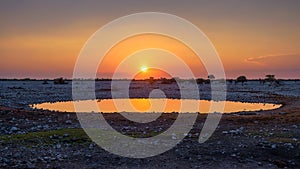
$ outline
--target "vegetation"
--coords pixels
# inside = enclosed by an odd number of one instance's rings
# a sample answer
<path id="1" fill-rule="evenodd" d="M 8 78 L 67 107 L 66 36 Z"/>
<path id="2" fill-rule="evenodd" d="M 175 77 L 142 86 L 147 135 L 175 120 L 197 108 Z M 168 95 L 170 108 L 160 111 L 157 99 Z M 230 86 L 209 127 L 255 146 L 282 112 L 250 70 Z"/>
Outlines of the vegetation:
<path id="1" fill-rule="evenodd" d="M 266 75 L 264 81 L 265 82 L 269 82 L 270 84 L 268 85 L 272 85 L 275 84 L 277 86 L 281 85 L 280 84 L 280 82 L 281 80 L 275 78 L 275 75 Z"/>
<path id="2" fill-rule="evenodd" d="M 242 83 L 243 86 L 244 84 L 244 83 L 248 81 L 246 77 L 247 76 L 240 76 L 236 79 L 236 83 Z"/>
<path id="3" fill-rule="evenodd" d="M 5 135 L 0 136 L 0 140 L 2 140 L 4 144 L 5 143 L 12 143 L 21 142 L 19 143 L 26 142 L 30 142 L 31 144 L 29 145 L 33 146 L 36 146 L 42 144 L 46 144 L 50 145 L 51 144 L 62 143 L 79 144 L 83 144 L 89 142 L 91 142 L 89 138 L 83 130 L 84 129 L 61 129 L 59 130 L 44 131 L 38 132 L 32 132 L 25 134 Z"/>
<path id="4" fill-rule="evenodd" d="M 67 84 L 66 80 L 62 78 L 56 78 L 58 79 L 54 79 L 54 84 Z"/>
<path id="5" fill-rule="evenodd" d="M 210 80 L 208 79 L 198 78 L 197 80 L 196 78 L 196 83 L 199 84 L 209 84 L 210 82 Z"/>
<path id="6" fill-rule="evenodd" d="M 265 81 L 268 82 L 274 82 L 276 80 L 275 75 L 266 75 L 265 77 Z"/>

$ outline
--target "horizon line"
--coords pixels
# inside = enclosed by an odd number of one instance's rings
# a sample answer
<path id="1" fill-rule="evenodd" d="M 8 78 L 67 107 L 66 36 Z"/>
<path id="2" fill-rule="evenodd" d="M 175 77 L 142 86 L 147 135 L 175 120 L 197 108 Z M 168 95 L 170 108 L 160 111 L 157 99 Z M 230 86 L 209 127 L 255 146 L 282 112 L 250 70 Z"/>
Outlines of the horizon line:
<path id="1" fill-rule="evenodd" d="M 87 80 L 104 81 L 121 80 L 125 80 L 130 81 L 128 80 L 135 81 L 141 81 L 150 80 L 151 78 L 142 79 L 138 79 L 120 78 L 114 78 L 116 79 L 108 78 L 69 78 L 59 77 L 57 78 L 0 78 L 0 81 L 53 81 L 57 79 L 62 79 L 68 81 L 83 80 Z M 183 78 L 175 77 L 169 78 L 161 77 L 159 78 L 154 78 L 151 80 L 169 80 L 173 79 L 184 80 L 195 80 L 199 79 L 210 80 L 217 80 L 215 81 L 222 80 L 235 80 L 238 78 L 216 78 L 212 79 L 199 77 L 200 78 Z M 277 80 L 300 80 L 300 78 L 274 78 Z M 263 78 L 247 78 L 248 81 L 260 80 L 264 80 L 265 78 L 265 77 Z"/>

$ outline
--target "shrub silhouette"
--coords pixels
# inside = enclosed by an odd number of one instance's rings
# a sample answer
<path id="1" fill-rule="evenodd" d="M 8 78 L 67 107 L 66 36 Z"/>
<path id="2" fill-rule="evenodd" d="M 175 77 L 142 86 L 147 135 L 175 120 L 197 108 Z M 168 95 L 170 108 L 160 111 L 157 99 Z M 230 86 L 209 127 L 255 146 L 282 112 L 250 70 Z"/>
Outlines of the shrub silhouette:
<path id="1" fill-rule="evenodd" d="M 247 80 L 246 76 L 240 76 L 236 79 L 236 83 L 237 83 L 241 82 L 243 86 L 245 84 L 243 83 L 248 81 Z"/>

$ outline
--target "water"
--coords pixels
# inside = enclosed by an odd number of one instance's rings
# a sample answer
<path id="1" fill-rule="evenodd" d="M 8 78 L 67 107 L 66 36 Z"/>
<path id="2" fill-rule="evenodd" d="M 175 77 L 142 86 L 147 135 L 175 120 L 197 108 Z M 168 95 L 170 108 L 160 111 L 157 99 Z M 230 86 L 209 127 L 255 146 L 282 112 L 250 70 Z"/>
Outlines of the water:
<path id="1" fill-rule="evenodd" d="M 278 108 L 282 106 L 280 104 L 258 103 L 252 103 L 229 101 L 217 101 L 219 102 L 204 100 L 180 99 L 150 99 L 112 99 L 92 100 L 88 100 L 76 101 L 76 104 L 80 105 L 80 110 L 76 112 L 99 112 L 98 107 L 102 113 L 127 112 L 152 113 L 162 113 L 160 112 L 169 113 L 175 112 L 184 113 L 188 112 L 191 113 L 199 112 L 202 113 L 213 113 L 210 109 L 211 104 L 216 103 L 225 103 L 224 113 L 230 113 L 246 111 L 251 111 L 270 110 Z M 45 103 L 31 105 L 32 108 L 45 109 L 53 111 L 66 112 L 75 112 L 74 105 L 74 101 L 67 101 L 63 102 Z M 195 109 L 195 105 L 200 107 Z M 184 111 L 181 109 L 183 104 Z M 97 105 L 95 106 L 89 106 L 91 105 Z"/>

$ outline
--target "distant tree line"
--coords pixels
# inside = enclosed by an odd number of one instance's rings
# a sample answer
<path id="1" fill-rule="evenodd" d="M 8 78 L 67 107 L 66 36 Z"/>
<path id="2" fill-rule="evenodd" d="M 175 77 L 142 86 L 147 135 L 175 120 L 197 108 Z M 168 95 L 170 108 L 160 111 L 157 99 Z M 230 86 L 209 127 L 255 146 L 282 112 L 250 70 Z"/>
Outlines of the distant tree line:
<path id="1" fill-rule="evenodd" d="M 154 79 L 156 78 L 151 77 L 147 79 L 115 79 L 113 80 L 124 81 L 147 81 L 152 84 L 156 82 L 158 82 L 162 84 L 172 84 L 170 83 L 189 81 L 191 82 L 196 81 L 197 84 L 210 84 L 212 80 L 213 81 L 218 81 L 223 80 L 225 79 L 216 79 L 214 75 L 208 75 L 207 78 L 186 79 L 182 79 L 178 77 L 164 78 L 160 78 Z M 249 81 L 259 81 L 260 84 L 279 85 L 281 84 L 282 79 L 277 79 L 274 75 L 270 74 L 265 76 L 265 78 L 261 79 L 249 79 L 244 75 L 239 76 L 235 79 L 227 79 L 225 80 L 231 84 L 233 84 L 231 83 L 245 85 Z M 0 81 L 43 81 L 44 84 L 48 84 L 48 81 L 52 81 L 56 84 L 65 84 L 69 81 L 73 81 L 72 80 L 72 79 L 68 79 L 60 77 L 61 78 L 49 79 L 42 79 L 26 78 L 16 79 L 18 78 L 6 79 L 0 79 Z M 95 78 L 97 79 L 89 78 L 82 78 L 78 79 L 74 79 L 73 80 L 78 81 L 112 81 L 112 79 L 108 78 Z M 284 81 L 300 81 L 300 79 L 284 79 Z"/>

